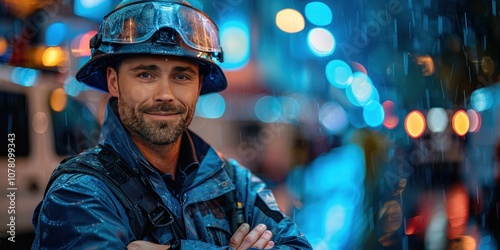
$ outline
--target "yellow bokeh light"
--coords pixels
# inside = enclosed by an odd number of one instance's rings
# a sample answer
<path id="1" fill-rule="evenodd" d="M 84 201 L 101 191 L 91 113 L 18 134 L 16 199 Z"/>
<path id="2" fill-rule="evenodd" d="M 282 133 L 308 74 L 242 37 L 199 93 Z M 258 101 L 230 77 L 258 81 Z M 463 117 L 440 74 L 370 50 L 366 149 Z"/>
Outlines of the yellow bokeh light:
<path id="1" fill-rule="evenodd" d="M 51 67 L 57 66 L 60 62 L 63 57 L 64 57 L 64 53 L 62 49 L 59 47 L 50 47 L 44 50 L 42 57 L 42 62 L 44 66 Z"/>
<path id="2" fill-rule="evenodd" d="M 292 9 L 284 9 L 280 11 L 279 11 L 276 16 L 276 25 L 283 31 L 289 33 L 295 33 L 299 32 L 303 30 L 305 26 L 305 22 L 304 18 L 302 14 L 296 10 Z"/>
<path id="3" fill-rule="evenodd" d="M 417 111 L 411 111 L 407 116 L 404 123 L 405 127 L 405 129 L 408 135 L 413 138 L 417 138 L 422 135 L 425 130 L 426 126 L 426 123 L 424 115 L 421 112 Z"/>
<path id="4" fill-rule="evenodd" d="M 463 110 L 458 110 L 454 115 L 452 119 L 452 126 L 454 130 L 457 135 L 462 136 L 466 134 L 469 130 L 470 124 L 470 120 L 468 114 Z"/>
<path id="5" fill-rule="evenodd" d="M 50 108 L 56 112 L 60 112 L 64 110 L 67 104 L 67 96 L 63 88 L 57 88 L 51 93 L 50 98 Z"/>

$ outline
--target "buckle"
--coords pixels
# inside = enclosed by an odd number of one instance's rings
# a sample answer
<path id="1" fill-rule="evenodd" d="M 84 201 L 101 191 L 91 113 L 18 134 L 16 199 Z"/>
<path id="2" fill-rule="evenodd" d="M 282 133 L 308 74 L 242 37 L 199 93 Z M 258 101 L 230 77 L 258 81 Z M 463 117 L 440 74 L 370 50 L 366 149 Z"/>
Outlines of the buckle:
<path id="1" fill-rule="evenodd" d="M 149 213 L 148 212 L 148 216 L 153 226 L 158 227 L 162 227 L 171 225 L 174 221 L 174 219 L 170 212 L 168 211 L 166 207 L 159 203 L 157 203 L 157 205 L 155 209 Z"/>

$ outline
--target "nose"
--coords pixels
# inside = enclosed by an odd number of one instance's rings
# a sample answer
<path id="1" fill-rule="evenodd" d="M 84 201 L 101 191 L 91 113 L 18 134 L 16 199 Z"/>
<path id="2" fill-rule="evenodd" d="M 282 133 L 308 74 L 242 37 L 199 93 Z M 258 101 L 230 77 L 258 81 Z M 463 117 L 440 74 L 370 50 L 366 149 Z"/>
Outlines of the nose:
<path id="1" fill-rule="evenodd" d="M 165 80 L 158 84 L 154 90 L 153 97 L 154 101 L 157 102 L 171 102 L 175 99 L 174 98 L 173 92 L 171 88 L 171 84 L 167 81 L 169 80 Z"/>

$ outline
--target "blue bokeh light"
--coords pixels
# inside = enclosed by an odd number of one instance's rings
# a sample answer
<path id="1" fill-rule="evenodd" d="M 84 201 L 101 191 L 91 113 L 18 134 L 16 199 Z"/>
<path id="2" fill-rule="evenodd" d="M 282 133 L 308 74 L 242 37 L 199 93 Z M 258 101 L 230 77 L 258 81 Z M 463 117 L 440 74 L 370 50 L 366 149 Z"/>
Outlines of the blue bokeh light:
<path id="1" fill-rule="evenodd" d="M 51 46 L 59 46 L 64 40 L 66 36 L 67 31 L 67 27 L 65 23 L 57 22 L 52 24 L 47 28 L 45 36 L 46 45 L 50 47 Z"/>
<path id="2" fill-rule="evenodd" d="M 491 108 L 493 104 L 494 100 L 494 96 L 491 90 L 487 88 L 482 88 L 477 90 L 476 90 L 471 94 L 470 101 L 473 108 L 479 112 L 484 111 Z"/>
<path id="3" fill-rule="evenodd" d="M 11 75 L 11 81 L 22 86 L 28 87 L 33 86 L 36 82 L 38 75 L 38 71 L 34 69 L 24 68 L 20 67 L 16 67 L 12 70 Z"/>
<path id="4" fill-rule="evenodd" d="M 263 122 L 269 123 L 277 121 L 281 116 L 282 114 L 282 109 L 280 101 L 276 98 L 271 96 L 265 96 L 263 97 L 262 97 L 256 102 L 255 107 L 255 113 L 258 119 Z"/>
<path id="5" fill-rule="evenodd" d="M 278 99 L 281 104 L 282 112 L 281 117 L 283 121 L 288 122 L 292 122 L 298 119 L 298 117 L 301 112 L 301 106 L 297 100 L 291 97 L 287 96 L 280 96 L 282 97 L 278 97 Z"/>
<path id="6" fill-rule="evenodd" d="M 353 71 L 347 63 L 341 60 L 333 60 L 328 63 L 326 67 L 325 72 L 327 79 L 332 86 L 339 88 L 346 88 L 348 84 L 350 84 L 352 80 Z"/>
<path id="7" fill-rule="evenodd" d="M 383 123 L 385 116 L 385 112 L 382 105 L 378 102 L 374 101 L 372 101 L 364 107 L 363 113 L 363 117 L 367 125 L 371 127 L 379 127 Z"/>
<path id="8" fill-rule="evenodd" d="M 332 21 L 332 12 L 328 5 L 324 3 L 320 2 L 311 2 L 306 5 L 305 10 L 305 14 L 307 19 L 313 24 L 319 26 L 324 26 L 330 24 Z"/>
<path id="9" fill-rule="evenodd" d="M 113 1 L 103 0 L 75 0 L 74 5 L 74 11 L 75 15 L 90 19 L 97 21 L 101 21 L 105 15 L 111 11 L 112 7 L 111 5 Z"/>
<path id="10" fill-rule="evenodd" d="M 354 73 L 351 81 L 349 85 L 345 88 L 347 98 L 353 105 L 358 106 L 364 107 L 365 106 L 372 101 L 379 102 L 380 97 L 378 91 L 374 85 L 369 77 L 365 74 L 361 72 Z"/>
<path id="11" fill-rule="evenodd" d="M 218 93 L 213 93 L 209 94 L 200 96 L 196 106 L 195 116 L 206 118 L 213 119 L 221 118 L 224 114 L 226 109 L 226 102 L 223 96 Z"/>
<path id="12" fill-rule="evenodd" d="M 352 232 L 361 229 L 353 222 L 363 216 L 362 210 L 362 203 L 364 195 L 363 185 L 366 173 L 366 168 L 363 150 L 357 145 L 349 144 L 332 150 L 315 159 L 306 169 L 303 178 L 309 180 L 304 186 L 304 195 L 310 198 L 304 205 L 296 217 L 296 222 L 307 236 L 314 249 L 352 249 L 353 242 L 359 237 Z"/>
<path id="13" fill-rule="evenodd" d="M 220 29 L 221 45 L 224 50 L 224 61 L 221 65 L 224 69 L 229 70 L 235 70 L 239 69 L 243 67 L 249 62 L 250 56 L 250 36 L 248 27 L 240 22 L 232 21 L 224 24 Z"/>

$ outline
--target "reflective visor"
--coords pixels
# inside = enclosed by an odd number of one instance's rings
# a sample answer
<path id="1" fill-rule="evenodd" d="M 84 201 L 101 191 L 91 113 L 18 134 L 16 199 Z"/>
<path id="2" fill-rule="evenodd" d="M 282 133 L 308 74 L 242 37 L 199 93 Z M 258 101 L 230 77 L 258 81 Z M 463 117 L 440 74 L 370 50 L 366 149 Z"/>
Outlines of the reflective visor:
<path id="1" fill-rule="evenodd" d="M 104 42 L 128 44 L 141 43 L 146 41 L 152 37 L 155 32 L 162 28 L 168 27 L 176 30 L 186 45 L 196 50 L 204 52 L 222 52 L 219 41 L 218 29 L 214 22 L 207 16 L 193 8 L 185 5 L 175 3 L 149 2 L 127 5 L 114 11 L 105 17 L 101 26 L 102 41 Z"/>

